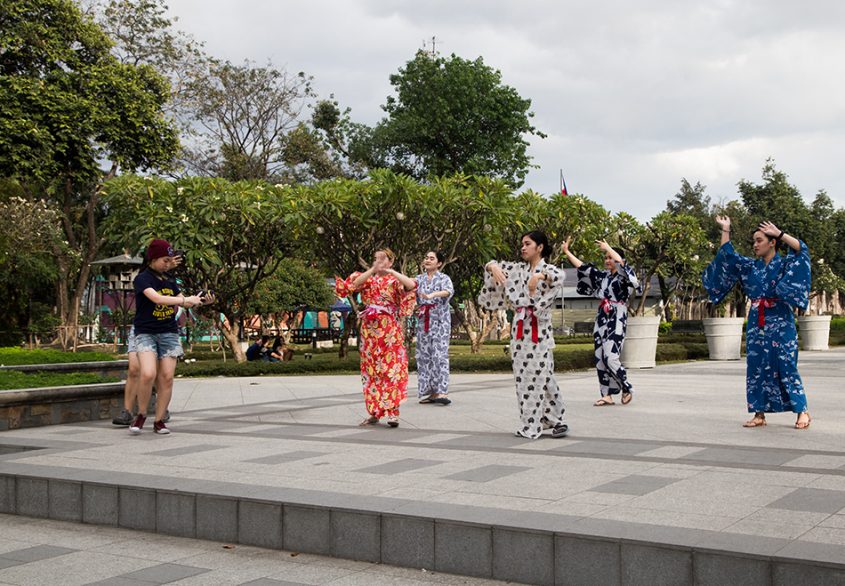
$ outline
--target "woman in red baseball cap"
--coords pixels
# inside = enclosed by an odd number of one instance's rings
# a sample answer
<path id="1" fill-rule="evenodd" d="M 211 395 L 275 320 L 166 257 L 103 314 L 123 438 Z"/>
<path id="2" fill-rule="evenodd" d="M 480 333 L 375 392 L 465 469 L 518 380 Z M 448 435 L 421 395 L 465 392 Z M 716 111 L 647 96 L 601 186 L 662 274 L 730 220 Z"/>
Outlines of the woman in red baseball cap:
<path id="1" fill-rule="evenodd" d="M 157 378 L 157 395 L 155 419 L 153 428 L 155 433 L 165 434 L 171 433 L 163 421 L 171 398 L 173 378 L 178 357 L 183 355 L 176 317 L 176 305 L 188 308 L 204 303 L 199 296 L 186 296 L 181 293 L 177 282 L 166 273 L 176 264 L 174 260 L 176 255 L 171 245 L 166 240 L 154 239 L 146 250 L 147 268 L 134 279 L 136 313 L 134 319 L 135 347 L 140 365 L 140 378 L 138 388 L 138 414 L 129 429 L 131 434 L 139 434 L 144 426 L 153 383 Z"/>

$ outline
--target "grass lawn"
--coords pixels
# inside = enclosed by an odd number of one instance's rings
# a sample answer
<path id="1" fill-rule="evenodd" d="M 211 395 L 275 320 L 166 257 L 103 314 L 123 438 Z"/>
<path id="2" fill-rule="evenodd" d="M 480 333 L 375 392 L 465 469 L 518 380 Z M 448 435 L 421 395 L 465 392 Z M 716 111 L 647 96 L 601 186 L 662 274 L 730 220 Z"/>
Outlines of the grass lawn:
<path id="1" fill-rule="evenodd" d="M 103 377 L 93 373 L 78 373 L 60 374 L 39 372 L 30 374 L 12 371 L 8 371 L 0 375 L 0 390 L 5 390 L 31 388 L 38 388 L 58 386 L 116 382 L 122 379 L 118 377 Z"/>
<path id="2" fill-rule="evenodd" d="M 112 353 L 96 352 L 67 352 L 51 349 L 25 349 L 17 347 L 1 347 L 0 352 L 0 365 L 10 366 L 15 365 L 48 364 L 78 362 L 111 361 L 120 358 Z"/>

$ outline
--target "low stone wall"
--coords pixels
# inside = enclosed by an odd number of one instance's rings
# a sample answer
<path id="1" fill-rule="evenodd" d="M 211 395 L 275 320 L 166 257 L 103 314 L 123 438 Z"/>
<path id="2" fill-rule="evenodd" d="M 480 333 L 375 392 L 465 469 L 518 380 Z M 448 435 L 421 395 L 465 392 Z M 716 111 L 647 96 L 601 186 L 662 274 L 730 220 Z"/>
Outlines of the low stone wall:
<path id="1" fill-rule="evenodd" d="M 0 391 L 0 431 L 23 428 L 93 420 L 110 419 L 119 412 L 123 404 L 124 382 L 108 383 Z"/>

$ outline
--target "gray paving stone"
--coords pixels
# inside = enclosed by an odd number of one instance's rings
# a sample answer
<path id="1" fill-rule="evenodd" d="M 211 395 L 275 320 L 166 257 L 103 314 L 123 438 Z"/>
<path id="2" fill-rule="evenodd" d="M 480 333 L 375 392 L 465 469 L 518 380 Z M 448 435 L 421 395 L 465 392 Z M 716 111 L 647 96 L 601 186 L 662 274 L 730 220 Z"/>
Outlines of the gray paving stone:
<path id="1" fill-rule="evenodd" d="M 18 477 L 16 480 L 16 492 L 15 497 L 17 514 L 34 517 L 47 518 L 49 515 L 49 484 L 47 480 L 43 479 Z"/>
<path id="2" fill-rule="evenodd" d="M 121 527 L 146 531 L 156 531 L 156 493 L 152 490 L 121 487 L 119 491 L 119 506 L 118 523 Z"/>
<path id="3" fill-rule="evenodd" d="M 119 519 L 119 488 L 115 486 L 110 486 L 86 483 L 82 487 L 82 521 L 86 523 L 104 525 L 117 526 Z"/>
<path id="4" fill-rule="evenodd" d="M 617 586 L 621 584 L 621 558 L 620 543 L 616 541 L 593 540 L 585 538 L 557 535 L 555 539 L 555 584 L 565 584 L 573 586 Z"/>
<path id="5" fill-rule="evenodd" d="M 492 531 L 490 527 L 457 524 L 438 521 L 435 525 L 435 570 L 441 572 L 488 578 L 492 576 L 492 562 L 493 554 Z"/>
<path id="6" fill-rule="evenodd" d="M 606 440 L 598 441 L 586 439 L 573 442 L 563 442 L 554 450 L 570 453 L 618 456 L 632 456 L 656 449 L 664 446 L 666 444 L 654 442 L 632 442 L 624 438 L 617 440 Z"/>
<path id="7" fill-rule="evenodd" d="M 714 554 L 699 552 L 693 552 L 694 584 L 698 586 L 722 586 L 728 584 L 732 586 L 768 586 L 772 585 L 771 567 L 768 560 L 754 559 L 723 554 Z"/>
<path id="8" fill-rule="evenodd" d="M 204 444 L 199 445 L 189 446 L 185 447 L 168 449 L 150 452 L 147 454 L 153 456 L 172 457 L 223 449 L 229 447 L 224 445 Z"/>
<path id="9" fill-rule="evenodd" d="M 384 474 L 388 475 L 401 473 L 442 464 L 444 461 L 436 460 L 431 460 L 407 458 L 365 468 L 357 469 L 356 472 L 370 473 L 375 474 Z"/>
<path id="10" fill-rule="evenodd" d="M 203 574 L 209 572 L 209 569 L 177 564 L 161 564 L 158 565 L 128 573 L 122 575 L 119 577 L 141 580 L 155 584 L 164 584 Z"/>
<path id="11" fill-rule="evenodd" d="M 659 586 L 675 586 L 689 584 L 693 584 L 692 561 L 692 551 L 687 551 L 633 544 L 623 543 L 621 547 L 621 567 L 622 583 L 626 585 Z"/>
<path id="12" fill-rule="evenodd" d="M 366 514 L 347 511 L 332 510 L 330 518 L 331 528 L 331 556 L 354 560 L 377 562 L 381 561 L 381 519 L 379 514 Z"/>
<path id="13" fill-rule="evenodd" d="M 329 555 L 331 551 L 331 533 L 330 510 L 298 506 L 284 505 L 283 540 L 285 549 L 294 551 L 324 555 Z"/>
<path id="14" fill-rule="evenodd" d="M 674 483 L 680 479 L 671 478 L 639 475 L 631 475 L 591 488 L 589 491 L 616 494 L 622 494 L 638 496 L 644 495 Z"/>
<path id="15" fill-rule="evenodd" d="M 238 539 L 238 500 L 231 498 L 215 497 L 203 495 L 196 495 L 196 536 L 201 539 L 231 543 L 236 543 Z"/>
<path id="16" fill-rule="evenodd" d="M 124 576 L 118 576 L 88 584 L 87 586 L 149 586 L 156 583 L 148 581 L 132 578 L 128 578 Z"/>
<path id="17" fill-rule="evenodd" d="M 554 538 L 552 533 L 535 533 L 524 531 L 512 531 L 493 527 L 493 579 L 541 585 L 553 585 L 555 580 L 554 555 Z"/>
<path id="18" fill-rule="evenodd" d="M 406 567 L 430 569 L 434 567 L 434 521 L 430 519 L 424 519 L 383 515 L 381 527 L 381 559 L 384 564 Z"/>
<path id="19" fill-rule="evenodd" d="M 26 562 L 18 561 L 4 558 L 0 555 L 0 570 L 16 566 L 21 565 Z"/>
<path id="20" fill-rule="evenodd" d="M 259 578 L 261 579 L 254 580 L 247 582 L 242 583 L 240 586 L 307 586 L 306 584 L 298 582 L 283 581 L 266 578 Z"/>
<path id="21" fill-rule="evenodd" d="M 26 563 L 49 559 L 68 554 L 77 552 L 79 550 L 67 548 L 48 545 L 39 545 L 27 548 L 4 553 L 0 557 L 10 560 Z"/>
<path id="22" fill-rule="evenodd" d="M 273 549 L 279 549 L 283 548 L 282 533 L 282 522 L 283 518 L 282 505 L 244 500 L 240 500 L 238 506 L 238 541 L 242 544 Z"/>
<path id="23" fill-rule="evenodd" d="M 799 511 L 825 513 L 836 513 L 845 507 L 845 491 L 810 488 L 799 488 L 791 493 L 767 505 L 770 508 Z"/>
<path id="24" fill-rule="evenodd" d="M 308 451 L 291 451 L 252 459 L 244 460 L 246 462 L 252 463 L 273 465 L 276 464 L 296 461 L 326 455 L 326 452 Z"/>
<path id="25" fill-rule="evenodd" d="M 451 480 L 459 480 L 477 482 L 486 482 L 521 472 L 532 469 L 529 467 L 500 465 L 494 464 L 467 470 L 445 477 Z"/>
<path id="26" fill-rule="evenodd" d="M 741 464 L 781 465 L 797 457 L 796 453 L 775 449 L 760 449 L 738 448 L 710 447 L 677 460 L 690 462 L 703 461 L 720 463 Z"/>
<path id="27" fill-rule="evenodd" d="M 163 491 L 158 491 L 156 497 L 156 530 L 160 533 L 182 537 L 196 537 L 196 499 L 194 494 L 188 494 Z"/>
<path id="28" fill-rule="evenodd" d="M 0 513 L 16 513 L 15 498 L 15 477 L 7 475 L 0 475 Z"/>
<path id="29" fill-rule="evenodd" d="M 82 483 L 57 480 L 50 479 L 49 482 L 49 516 L 53 519 L 79 522 L 82 518 Z"/>

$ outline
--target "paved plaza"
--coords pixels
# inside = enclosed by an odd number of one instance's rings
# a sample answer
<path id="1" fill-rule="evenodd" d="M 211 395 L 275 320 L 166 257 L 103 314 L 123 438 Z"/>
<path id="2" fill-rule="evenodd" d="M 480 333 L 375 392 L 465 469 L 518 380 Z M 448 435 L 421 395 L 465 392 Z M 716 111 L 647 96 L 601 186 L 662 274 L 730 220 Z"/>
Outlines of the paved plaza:
<path id="1" fill-rule="evenodd" d="M 569 438 L 526 440 L 512 436 L 519 418 L 510 374 L 452 375 L 451 406 L 417 405 L 413 375 L 410 400 L 402 406 L 400 428 L 356 426 L 365 415 L 358 376 L 178 379 L 174 388 L 172 436 L 157 436 L 149 429 L 136 438 L 104 421 L 9 431 L 0 434 L 0 512 L 120 527 L 102 528 L 0 516 L 0 583 L 24 584 L 47 568 L 71 571 L 63 583 L 86 583 L 81 552 L 10 566 L 4 553 L 37 544 L 74 550 L 103 548 L 103 556 L 125 553 L 127 563 L 96 575 L 115 584 L 148 583 L 132 573 L 157 564 L 175 563 L 218 578 L 183 576 L 179 583 L 245 583 L 264 578 L 297 583 L 415 583 L 424 577 L 480 583 L 439 572 L 532 583 L 673 584 L 683 575 L 688 583 L 786 584 L 791 582 L 845 584 L 845 387 L 845 349 L 802 353 L 799 362 L 814 422 L 808 431 L 794 430 L 794 414 L 771 414 L 766 428 L 745 429 L 744 362 L 691 362 L 630 372 L 636 395 L 631 405 L 596 408 L 597 384 L 593 371 L 557 375 L 566 400 Z M 338 574 L 303 571 L 301 560 L 339 570 Z M 78 537 L 79 543 L 51 540 L 49 527 Z M 237 546 L 235 553 L 219 551 L 223 541 L 284 551 Z M 126 528 L 213 541 L 197 541 L 144 533 L 126 533 Z M 238 555 L 255 557 L 261 564 L 225 563 Z M 283 562 L 293 573 L 270 568 L 274 560 Z M 297 560 L 284 549 L 315 554 Z M 117 539 L 112 549 L 98 537 Z M 26 530 L 15 538 L 15 526 Z"/>

